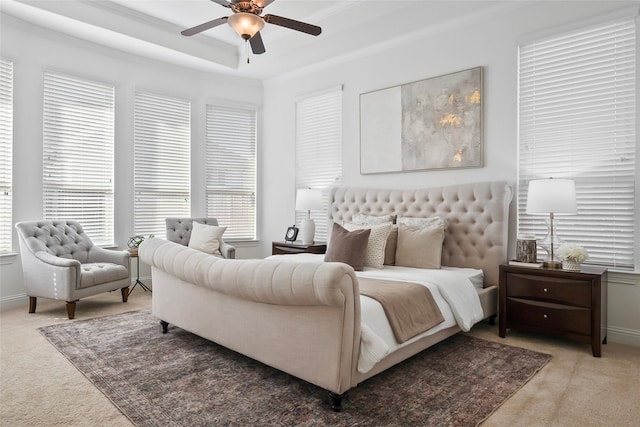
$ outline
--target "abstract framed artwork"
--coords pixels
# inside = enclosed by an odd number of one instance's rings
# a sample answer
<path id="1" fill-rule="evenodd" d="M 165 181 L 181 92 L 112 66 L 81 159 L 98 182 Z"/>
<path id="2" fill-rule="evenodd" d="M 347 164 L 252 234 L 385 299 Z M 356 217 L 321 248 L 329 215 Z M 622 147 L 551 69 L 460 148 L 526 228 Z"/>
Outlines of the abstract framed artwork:
<path id="1" fill-rule="evenodd" d="M 483 167 L 483 67 L 471 69 L 366 93 L 360 95 L 360 174 L 368 174 L 441 169 Z"/>

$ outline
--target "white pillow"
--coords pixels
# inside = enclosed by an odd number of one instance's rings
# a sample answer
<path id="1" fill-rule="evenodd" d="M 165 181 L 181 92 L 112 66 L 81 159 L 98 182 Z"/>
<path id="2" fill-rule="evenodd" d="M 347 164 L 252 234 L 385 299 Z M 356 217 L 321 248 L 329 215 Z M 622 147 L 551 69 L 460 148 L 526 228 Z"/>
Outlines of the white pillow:
<path id="1" fill-rule="evenodd" d="M 384 267 L 385 253 L 385 248 L 391 229 L 392 223 L 388 222 L 380 225 L 363 225 L 346 222 L 342 225 L 346 230 L 351 231 L 366 229 L 371 229 L 364 260 L 364 265 L 381 269 Z"/>
<path id="2" fill-rule="evenodd" d="M 425 218 L 423 217 L 409 217 L 399 216 L 397 219 L 397 224 L 402 224 L 406 226 L 411 228 L 418 229 L 429 228 L 435 226 L 443 226 L 445 229 L 448 225 L 447 221 L 437 216 Z"/>
<path id="3" fill-rule="evenodd" d="M 351 222 L 355 224 L 366 225 L 377 225 L 382 224 L 388 222 L 394 222 L 395 216 L 390 214 L 386 215 L 379 216 L 369 215 L 358 213 L 353 215 Z"/>
<path id="4" fill-rule="evenodd" d="M 203 224 L 194 221 L 191 226 L 193 226 L 188 247 L 199 250 L 206 253 L 220 255 L 220 240 L 227 227 L 223 227 Z"/>

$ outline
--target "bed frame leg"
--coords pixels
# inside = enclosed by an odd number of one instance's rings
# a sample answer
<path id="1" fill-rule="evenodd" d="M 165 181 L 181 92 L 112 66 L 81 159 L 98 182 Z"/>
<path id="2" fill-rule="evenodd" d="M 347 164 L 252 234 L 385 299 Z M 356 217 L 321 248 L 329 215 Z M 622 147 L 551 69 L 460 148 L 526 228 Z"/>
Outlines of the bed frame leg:
<path id="1" fill-rule="evenodd" d="M 496 324 L 495 323 L 495 319 L 496 321 L 497 314 L 494 314 L 489 317 L 489 323 L 492 325 Z"/>
<path id="2" fill-rule="evenodd" d="M 342 394 L 337 394 L 333 392 L 329 392 L 329 397 L 330 397 L 332 401 L 332 405 L 331 406 L 334 412 L 340 412 L 342 408 L 341 403 L 342 405 L 342 400 L 345 395 L 344 393 Z"/>
<path id="3" fill-rule="evenodd" d="M 168 322 L 161 320 L 160 323 L 162 327 L 162 333 L 165 334 L 168 332 Z"/>

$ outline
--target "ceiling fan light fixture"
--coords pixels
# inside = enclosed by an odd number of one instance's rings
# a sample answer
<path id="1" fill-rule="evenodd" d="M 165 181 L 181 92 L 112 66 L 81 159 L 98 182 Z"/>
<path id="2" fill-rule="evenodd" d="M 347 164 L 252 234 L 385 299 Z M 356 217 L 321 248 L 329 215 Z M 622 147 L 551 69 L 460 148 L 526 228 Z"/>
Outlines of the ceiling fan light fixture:
<path id="1" fill-rule="evenodd" d="M 244 13 L 240 12 L 229 16 L 227 22 L 243 39 L 248 40 L 251 38 L 264 27 L 264 23 L 263 19 L 256 15 L 251 13 Z"/>

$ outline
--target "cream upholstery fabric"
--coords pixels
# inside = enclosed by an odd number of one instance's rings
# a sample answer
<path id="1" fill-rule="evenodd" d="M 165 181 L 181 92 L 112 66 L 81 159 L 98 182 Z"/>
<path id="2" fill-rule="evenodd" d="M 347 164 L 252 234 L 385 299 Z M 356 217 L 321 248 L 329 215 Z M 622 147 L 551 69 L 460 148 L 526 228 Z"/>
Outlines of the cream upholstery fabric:
<path id="1" fill-rule="evenodd" d="M 409 267 L 432 269 L 441 269 L 441 261 L 442 245 L 444 237 L 444 224 L 423 228 L 413 228 L 403 224 L 399 224 L 395 265 Z"/>
<path id="2" fill-rule="evenodd" d="M 396 190 L 336 187 L 332 189 L 330 199 L 329 220 L 340 223 L 351 220 L 356 213 L 379 216 L 388 214 L 392 215 L 416 217 L 428 217 L 439 216 L 447 221 L 448 225 L 445 234 L 442 255 L 442 265 L 449 266 L 478 268 L 483 270 L 485 275 L 485 286 L 498 284 L 499 264 L 507 261 L 508 219 L 509 207 L 512 197 L 512 188 L 507 182 L 487 182 L 413 190 Z"/>
<path id="3" fill-rule="evenodd" d="M 336 393 L 342 393 L 355 385 L 353 376 L 356 372 L 360 338 L 360 302 L 356 276 L 352 268 L 342 263 L 298 263 L 289 261 L 255 260 L 229 260 L 216 257 L 161 239 L 147 239 L 140 245 L 139 254 L 142 261 L 152 266 L 153 284 L 153 314 L 160 319 Z"/>

